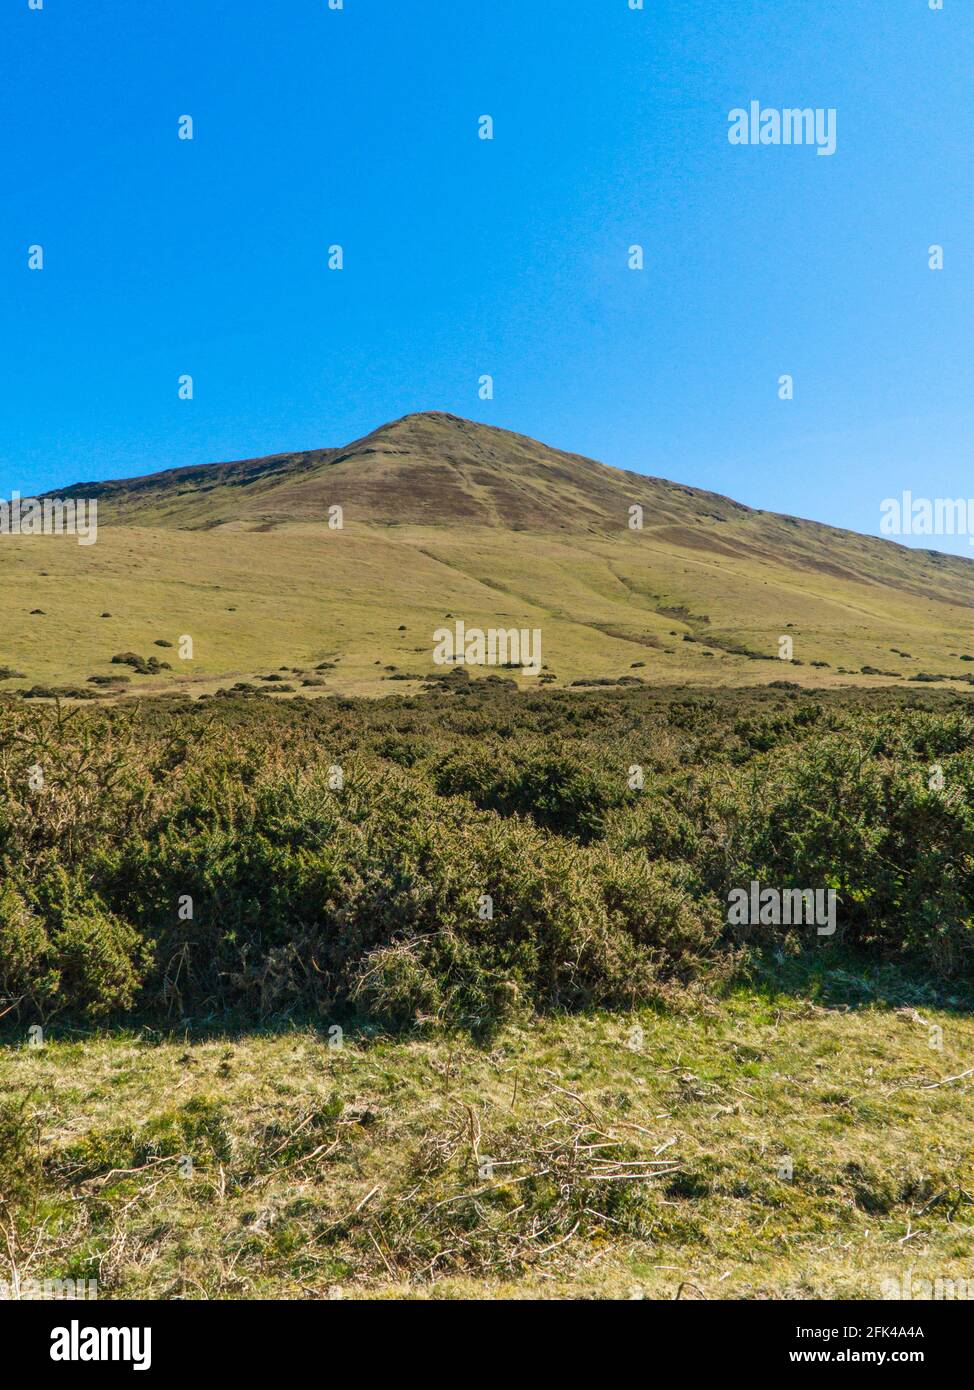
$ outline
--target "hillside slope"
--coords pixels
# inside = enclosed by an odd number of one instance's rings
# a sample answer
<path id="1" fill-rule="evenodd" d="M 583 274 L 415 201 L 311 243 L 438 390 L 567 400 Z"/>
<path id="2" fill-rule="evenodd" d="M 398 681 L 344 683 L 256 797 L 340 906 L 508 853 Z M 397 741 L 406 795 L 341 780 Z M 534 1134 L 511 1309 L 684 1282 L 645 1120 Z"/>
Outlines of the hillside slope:
<path id="1" fill-rule="evenodd" d="M 974 562 L 750 508 L 713 493 L 613 468 L 506 431 L 434 412 L 406 416 L 344 447 L 180 469 L 112 482 L 79 484 L 56 495 L 98 498 L 99 542 L 83 548 L 62 537 L 4 537 L 0 550 L 0 588 L 8 618 L 0 645 L 0 667 L 17 673 L 0 682 L 0 692 L 35 683 L 80 684 L 124 671 L 110 657 L 129 651 L 170 660 L 171 670 L 131 676 L 126 688 L 157 690 L 185 681 L 201 692 L 291 667 L 283 680 L 308 693 L 402 691 L 383 680 L 433 675 L 433 631 L 459 617 L 469 625 L 540 628 L 545 666 L 558 681 L 628 677 L 670 683 L 751 685 L 785 677 L 798 682 L 876 684 L 930 674 L 963 683 L 974 669 Z M 183 661 L 160 644 L 193 637 L 193 659 Z M 780 637 L 792 638 L 794 665 L 778 659 Z M 629 529 L 630 507 L 643 507 L 643 530 Z M 329 507 L 342 507 L 343 528 L 328 528 Z"/>

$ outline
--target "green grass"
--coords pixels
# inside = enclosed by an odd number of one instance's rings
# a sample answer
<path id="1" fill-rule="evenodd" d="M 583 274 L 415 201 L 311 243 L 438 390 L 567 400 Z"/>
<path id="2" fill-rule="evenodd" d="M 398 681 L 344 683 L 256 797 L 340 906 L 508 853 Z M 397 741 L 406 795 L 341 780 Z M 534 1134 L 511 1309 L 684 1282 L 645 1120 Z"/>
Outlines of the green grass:
<path id="1" fill-rule="evenodd" d="M 615 470 L 503 431 L 440 415 L 408 416 L 350 447 L 152 479 L 78 487 L 80 495 L 99 495 L 98 543 L 79 547 L 71 537 L 2 537 L 0 583 L 8 619 L 0 645 L 0 666 L 24 674 L 0 680 L 0 693 L 38 685 L 84 686 L 88 677 L 117 674 L 110 657 L 125 650 L 172 660 L 172 672 L 132 678 L 125 695 L 183 687 L 194 693 L 296 666 L 295 687 L 323 660 L 334 662 L 316 693 L 383 694 L 390 675 L 419 679 L 432 673 L 433 632 L 453 615 L 471 626 L 541 628 L 543 661 L 558 683 L 633 675 L 649 683 L 718 686 L 765 684 L 779 678 L 821 687 L 889 685 L 923 672 L 962 681 L 971 675 L 974 564 L 752 509 L 705 492 Z M 192 661 L 153 645 L 191 635 Z M 781 636 L 792 637 L 796 665 L 777 659 Z M 628 530 L 628 507 L 644 506 L 644 530 Z M 344 529 L 328 529 L 328 507 L 344 507 Z"/>
<path id="2" fill-rule="evenodd" d="M 4 1105 L 24 1096 L 37 1121 L 43 1174 L 0 1271 L 9 1280 L 15 1262 L 21 1278 L 98 1277 L 102 1298 L 458 1297 L 879 1298 L 886 1278 L 964 1278 L 974 1249 L 974 1150 L 969 1123 L 973 1077 L 947 1082 L 972 1064 L 974 1029 L 969 1000 L 825 949 L 741 983 L 724 996 L 678 1010 L 552 1018 L 505 1028 L 488 1046 L 438 1033 L 395 1039 L 348 1031 L 339 1050 L 330 1046 L 327 1025 L 259 1034 L 175 1037 L 145 1031 L 60 1036 L 55 1028 L 39 1050 L 8 1033 L 2 1053 Z M 612 1181 L 608 1172 L 654 1172 L 658 1179 Z M 943 1030 L 941 1052 L 929 1047 L 934 1024 Z M 190 1177 L 176 1171 L 184 1153 L 194 1158 Z M 790 1182 L 778 1174 L 785 1157 L 794 1165 Z"/>

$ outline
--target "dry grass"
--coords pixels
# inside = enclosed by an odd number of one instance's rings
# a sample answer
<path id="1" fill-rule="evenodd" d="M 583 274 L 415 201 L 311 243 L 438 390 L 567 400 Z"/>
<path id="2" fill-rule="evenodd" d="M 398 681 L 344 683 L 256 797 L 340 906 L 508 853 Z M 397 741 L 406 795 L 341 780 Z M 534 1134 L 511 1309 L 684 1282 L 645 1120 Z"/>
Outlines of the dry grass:
<path id="1" fill-rule="evenodd" d="M 974 1028 L 970 1013 L 900 978 L 823 956 L 817 966 L 783 965 L 788 987 L 759 982 L 677 1013 L 550 1019 L 504 1030 L 487 1049 L 443 1034 L 396 1040 L 347 1034 L 340 1049 L 330 1045 L 328 1028 L 192 1040 L 133 1034 L 49 1039 L 41 1050 L 10 1037 L 2 1055 L 2 1101 L 25 1098 L 39 1130 L 24 1152 L 43 1158 L 43 1178 L 13 1227 L 7 1207 L 7 1277 L 99 1277 L 102 1297 L 682 1297 L 859 1298 L 879 1296 L 881 1281 L 912 1269 L 917 1277 L 962 1277 L 974 1252 L 974 1158 L 970 1125 Z M 184 1154 L 194 1158 L 190 1176 L 179 1174 Z"/>

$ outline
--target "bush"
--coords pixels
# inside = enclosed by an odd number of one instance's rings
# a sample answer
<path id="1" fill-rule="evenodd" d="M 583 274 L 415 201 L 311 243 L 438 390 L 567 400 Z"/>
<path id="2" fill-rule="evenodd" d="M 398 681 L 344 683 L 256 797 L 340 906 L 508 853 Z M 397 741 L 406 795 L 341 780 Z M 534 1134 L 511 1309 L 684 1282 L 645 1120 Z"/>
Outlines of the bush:
<path id="1" fill-rule="evenodd" d="M 516 813 L 531 817 L 538 826 L 588 843 L 603 833 L 606 813 L 622 801 L 621 789 L 614 787 L 564 752 L 528 748 L 518 748 L 518 757 L 498 764 L 487 751 L 478 756 L 455 754 L 443 761 L 436 774 L 437 789 L 444 795 L 465 794 L 480 808 L 494 810 L 505 817 Z"/>
<path id="2" fill-rule="evenodd" d="M 53 949 L 43 921 L 27 905 L 20 893 L 8 882 L 0 890 L 0 1012 L 21 1011 L 43 1017 L 57 991 L 60 977 L 53 964 Z"/>
<path id="3" fill-rule="evenodd" d="M 152 953 L 136 930 L 107 911 L 97 896 L 72 883 L 63 871 L 54 871 L 36 889 L 40 907 L 30 905 L 8 884 L 0 895 L 0 1000 L 5 1008 L 46 1019 L 65 1009 L 87 1020 L 98 1020 L 113 1012 L 133 1008 Z"/>
<path id="4" fill-rule="evenodd" d="M 803 697 L 769 690 L 665 699 L 650 690 L 580 695 L 517 688 L 466 676 L 460 701 L 444 690 L 381 701 L 258 702 L 239 690 L 217 701 L 76 712 L 0 705 L 0 1008 L 44 1019 L 60 1012 L 95 1022 L 139 1007 L 176 1013 L 233 1009 L 244 1019 L 294 1010 L 359 1010 L 392 1027 L 428 1017 L 479 1028 L 518 1011 L 631 1006 L 672 985 L 716 978 L 734 958 L 721 946 L 729 890 L 749 884 L 835 890 L 841 937 L 861 949 L 959 975 L 974 965 L 974 722 L 961 698 L 937 694 Z M 643 788 L 630 792 L 626 772 L 633 763 L 645 769 Z M 933 763 L 944 773 L 942 790 L 930 786 Z M 327 770 L 337 763 L 344 772 L 340 788 Z"/>

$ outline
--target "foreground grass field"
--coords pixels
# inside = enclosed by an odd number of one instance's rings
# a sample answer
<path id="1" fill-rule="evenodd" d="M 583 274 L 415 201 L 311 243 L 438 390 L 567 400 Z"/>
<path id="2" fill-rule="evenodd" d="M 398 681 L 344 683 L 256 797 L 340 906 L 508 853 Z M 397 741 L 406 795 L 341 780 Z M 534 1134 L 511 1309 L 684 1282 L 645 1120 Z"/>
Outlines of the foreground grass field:
<path id="1" fill-rule="evenodd" d="M 150 1030 L 85 1037 L 52 1033 L 42 1049 L 8 1033 L 2 1055 L 2 1098 L 25 1097 L 26 1163 L 37 1160 L 31 1224 L 0 1256 L 3 1278 L 97 1278 L 102 1298 L 544 1297 L 623 1298 L 879 1298 L 894 1280 L 971 1279 L 974 1253 L 974 1141 L 971 1128 L 974 1030 L 969 998 L 849 961 L 827 947 L 812 958 L 773 963 L 719 999 L 687 1001 L 682 1009 L 545 1019 L 506 1028 L 484 1047 L 463 1036 L 380 1037 L 300 1028 L 254 1035 L 163 1037 Z M 9 1130 L 0 1168 L 8 1177 L 13 1153 Z"/>

